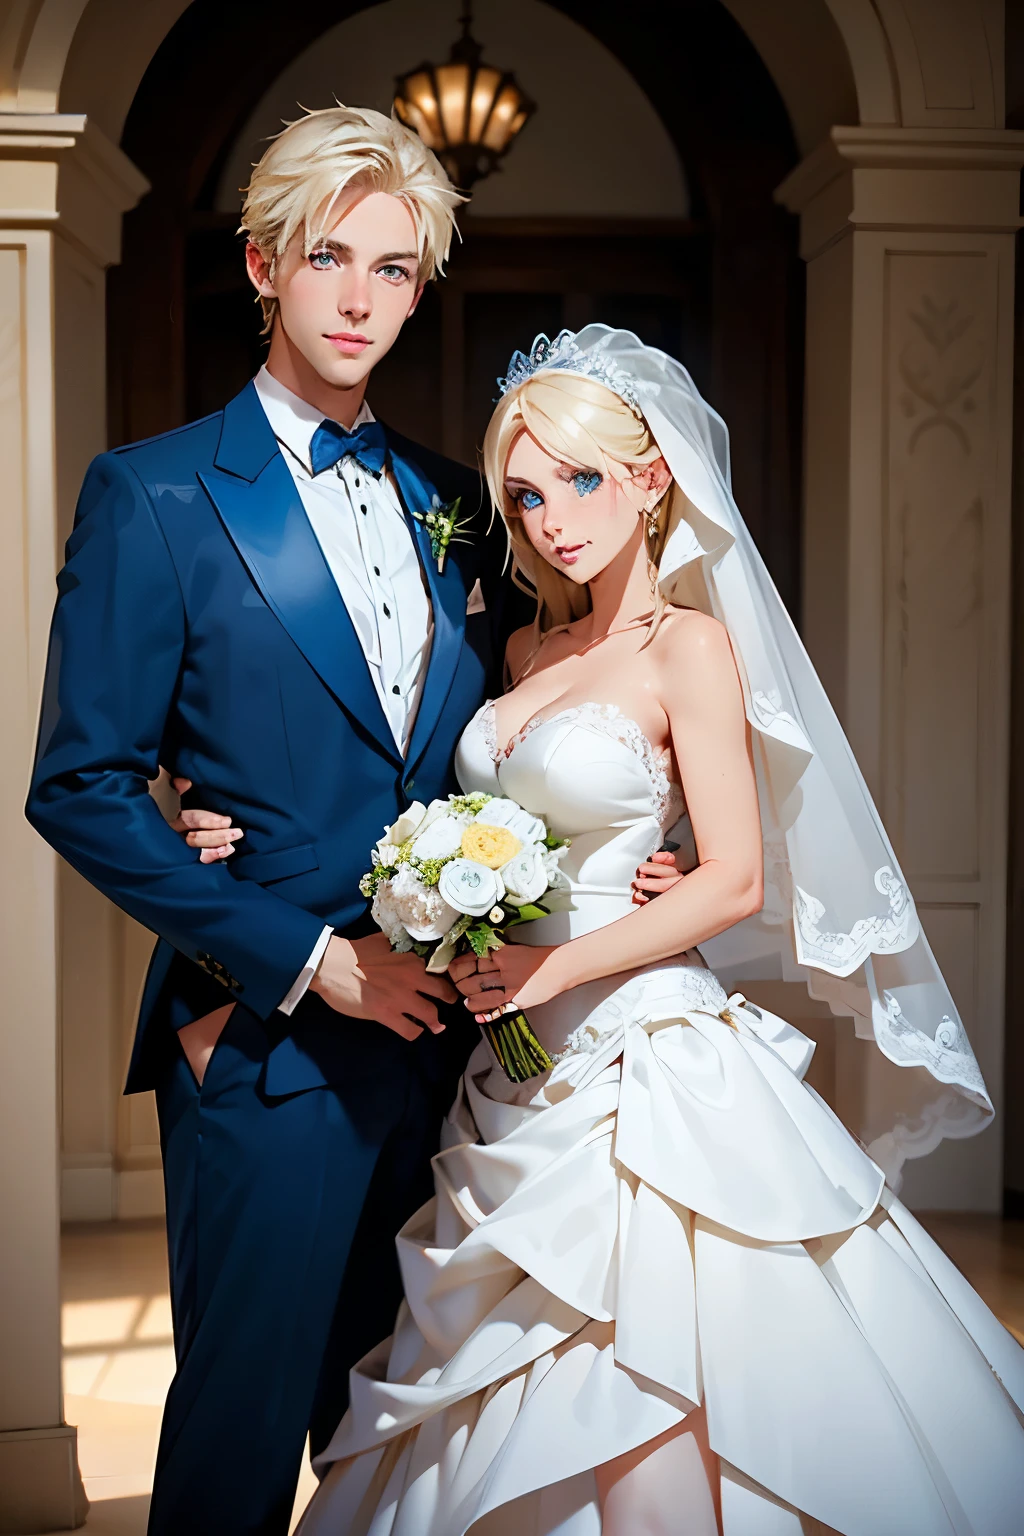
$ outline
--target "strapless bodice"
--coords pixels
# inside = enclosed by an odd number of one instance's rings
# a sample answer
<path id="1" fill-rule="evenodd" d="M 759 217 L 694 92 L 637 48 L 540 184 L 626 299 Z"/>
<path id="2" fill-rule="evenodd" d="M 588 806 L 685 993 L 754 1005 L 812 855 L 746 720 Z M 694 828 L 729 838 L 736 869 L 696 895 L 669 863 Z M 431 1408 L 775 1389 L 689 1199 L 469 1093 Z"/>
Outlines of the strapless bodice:
<path id="1" fill-rule="evenodd" d="M 637 867 L 662 843 L 665 831 L 679 819 L 683 806 L 681 790 L 668 776 L 668 754 L 657 753 L 639 726 L 613 705 L 588 702 L 531 721 L 506 745 L 497 743 L 493 702 L 487 701 L 466 728 L 456 753 L 456 771 L 464 792 L 478 791 L 507 796 L 544 819 L 552 833 L 572 840 L 561 867 L 572 885 L 571 909 L 530 925 L 523 935 L 527 942 L 546 944 L 563 942 L 633 911 L 629 888 Z"/>

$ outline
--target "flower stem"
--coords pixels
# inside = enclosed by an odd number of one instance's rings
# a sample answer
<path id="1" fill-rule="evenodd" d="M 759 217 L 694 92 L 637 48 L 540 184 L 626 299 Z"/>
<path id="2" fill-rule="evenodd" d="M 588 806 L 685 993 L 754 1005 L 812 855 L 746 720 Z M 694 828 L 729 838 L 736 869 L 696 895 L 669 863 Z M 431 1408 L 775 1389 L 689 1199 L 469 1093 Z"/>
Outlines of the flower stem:
<path id="1" fill-rule="evenodd" d="M 512 1083 L 522 1083 L 549 1070 L 554 1063 L 535 1035 L 525 1014 L 521 1011 L 515 1015 L 507 1016 L 480 1026 L 483 1035 L 502 1070 Z"/>

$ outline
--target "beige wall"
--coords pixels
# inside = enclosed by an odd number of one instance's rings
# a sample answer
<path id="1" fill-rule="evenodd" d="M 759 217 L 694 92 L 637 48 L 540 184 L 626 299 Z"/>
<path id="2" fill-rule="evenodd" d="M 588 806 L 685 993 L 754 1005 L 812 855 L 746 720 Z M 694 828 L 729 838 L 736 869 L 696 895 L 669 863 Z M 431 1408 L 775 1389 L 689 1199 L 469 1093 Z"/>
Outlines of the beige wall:
<path id="1" fill-rule="evenodd" d="M 3 977 L 0 1035 L 0 1222 L 6 1258 L 0 1269 L 0 1531 L 61 1529 L 77 1521 L 84 1509 L 72 1430 L 63 1427 L 59 1343 L 58 1196 L 59 1086 L 61 1071 L 76 1073 L 76 1054 L 107 1069 L 90 1075 L 87 1141 L 103 1138 L 109 1125 L 112 1081 L 105 1051 L 110 1029 L 109 943 L 121 919 L 65 870 L 27 826 L 22 811 L 32 755 L 59 537 L 68 525 L 74 492 L 88 458 L 102 444 L 104 383 L 104 269 L 118 257 L 121 213 L 141 195 L 146 183 L 120 152 L 79 116 L 0 114 L 0 460 L 4 467 L 4 495 L 0 504 L 0 646 L 5 661 L 0 673 L 0 832 L 5 853 L 0 888 L 0 973 Z M 67 1055 L 58 1049 L 61 1006 L 72 995 L 82 1008 L 66 1011 L 77 1034 Z"/>
<path id="2" fill-rule="evenodd" d="M 834 129 L 828 142 L 789 178 L 779 195 L 801 215 L 808 282 L 806 461 L 805 635 L 875 796 L 997 1105 L 1001 1109 L 1009 696 L 1009 529 L 1014 247 L 1024 135 L 931 126 L 912 129 Z M 1000 1126 L 966 1142 L 950 1142 L 906 1170 L 905 1196 L 918 1207 L 999 1210 L 1002 1190 Z"/>

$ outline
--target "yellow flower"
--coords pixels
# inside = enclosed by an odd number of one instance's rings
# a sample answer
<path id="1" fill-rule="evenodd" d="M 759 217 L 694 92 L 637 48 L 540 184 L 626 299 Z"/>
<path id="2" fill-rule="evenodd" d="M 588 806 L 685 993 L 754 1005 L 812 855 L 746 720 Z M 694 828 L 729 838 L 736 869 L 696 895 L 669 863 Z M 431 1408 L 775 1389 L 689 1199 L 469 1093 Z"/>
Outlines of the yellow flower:
<path id="1" fill-rule="evenodd" d="M 522 845 L 512 832 L 504 827 L 478 822 L 474 822 L 464 830 L 461 841 L 461 849 L 464 857 L 493 870 L 497 870 L 520 852 Z"/>

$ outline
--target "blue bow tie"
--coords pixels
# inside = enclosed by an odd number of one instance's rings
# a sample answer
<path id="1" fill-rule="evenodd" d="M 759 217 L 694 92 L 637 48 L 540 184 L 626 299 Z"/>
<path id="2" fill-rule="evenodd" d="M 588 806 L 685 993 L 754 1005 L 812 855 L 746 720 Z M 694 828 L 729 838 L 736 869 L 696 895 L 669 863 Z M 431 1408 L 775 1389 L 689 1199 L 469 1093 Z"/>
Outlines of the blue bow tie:
<path id="1" fill-rule="evenodd" d="M 352 432 L 333 420 L 325 419 L 313 434 L 310 445 L 310 462 L 314 476 L 335 465 L 346 456 L 352 456 L 368 472 L 379 474 L 383 467 L 387 456 L 387 442 L 384 429 L 378 421 L 363 422 Z"/>

